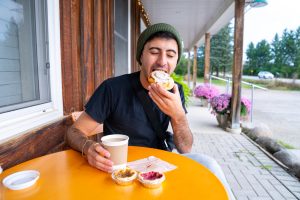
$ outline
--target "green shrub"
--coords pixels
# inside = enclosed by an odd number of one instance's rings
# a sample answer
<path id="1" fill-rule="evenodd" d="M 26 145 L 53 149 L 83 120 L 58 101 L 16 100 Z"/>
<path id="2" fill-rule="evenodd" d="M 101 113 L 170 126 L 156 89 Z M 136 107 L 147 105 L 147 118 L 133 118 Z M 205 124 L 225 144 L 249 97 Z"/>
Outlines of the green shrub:
<path id="1" fill-rule="evenodd" d="M 174 81 L 182 85 L 183 89 L 185 102 L 185 106 L 189 106 L 188 105 L 190 101 L 191 91 L 187 84 L 184 81 L 184 80 L 183 76 L 178 75 L 174 73 L 172 75 L 171 73 L 171 77 L 175 80 Z"/>

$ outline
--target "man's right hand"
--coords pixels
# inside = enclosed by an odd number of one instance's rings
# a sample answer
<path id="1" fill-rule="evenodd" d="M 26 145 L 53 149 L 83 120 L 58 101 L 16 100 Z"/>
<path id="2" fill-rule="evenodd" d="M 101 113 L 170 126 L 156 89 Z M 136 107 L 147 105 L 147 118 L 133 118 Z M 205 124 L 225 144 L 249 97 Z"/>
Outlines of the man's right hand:
<path id="1" fill-rule="evenodd" d="M 112 172 L 113 161 L 109 160 L 110 155 L 108 151 L 101 146 L 100 144 L 87 138 L 92 135 L 94 130 L 99 126 L 99 123 L 97 122 L 86 113 L 82 112 L 80 116 L 68 130 L 66 136 L 66 140 L 69 146 L 76 150 L 85 154 L 90 165 L 105 172 Z"/>
<path id="2" fill-rule="evenodd" d="M 85 154 L 87 157 L 88 163 L 92 166 L 105 172 L 111 173 L 113 169 L 112 170 L 113 163 L 110 159 L 109 161 L 110 154 L 107 150 L 102 147 L 99 143 L 96 143 L 92 142 L 85 152 Z"/>

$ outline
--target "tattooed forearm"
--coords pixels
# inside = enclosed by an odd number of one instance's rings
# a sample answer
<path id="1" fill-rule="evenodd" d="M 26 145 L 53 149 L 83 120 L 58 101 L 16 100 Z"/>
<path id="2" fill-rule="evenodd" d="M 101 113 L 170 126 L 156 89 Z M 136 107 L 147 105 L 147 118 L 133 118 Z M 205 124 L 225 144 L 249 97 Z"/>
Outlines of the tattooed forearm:
<path id="1" fill-rule="evenodd" d="M 67 141 L 68 145 L 75 150 L 82 152 L 86 154 L 86 152 L 88 148 L 88 147 L 94 142 L 90 140 L 88 141 L 88 137 L 82 132 L 78 129 L 74 127 L 74 125 L 68 129 L 66 136 L 65 141 Z M 83 147 L 84 145 L 84 149 L 82 149 Z"/>

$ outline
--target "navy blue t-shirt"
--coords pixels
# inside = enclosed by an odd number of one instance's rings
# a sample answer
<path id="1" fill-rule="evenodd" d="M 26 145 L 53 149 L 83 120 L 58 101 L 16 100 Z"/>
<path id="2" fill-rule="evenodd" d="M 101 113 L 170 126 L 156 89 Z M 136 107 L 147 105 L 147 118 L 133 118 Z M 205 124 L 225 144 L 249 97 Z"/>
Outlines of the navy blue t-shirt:
<path id="1" fill-rule="evenodd" d="M 124 134 L 129 136 L 129 145 L 136 146 L 142 146 L 155 148 L 159 148 L 159 143 L 157 135 L 152 127 L 151 122 L 149 121 L 141 103 L 131 83 L 132 79 L 138 82 L 138 87 L 146 93 L 148 98 L 148 91 L 142 87 L 139 77 L 141 72 L 135 72 L 135 73 L 123 75 L 105 80 L 96 90 L 86 105 L 85 104 L 86 113 L 99 123 L 104 123 L 104 135 L 115 134 Z M 160 110 L 150 97 L 151 106 L 158 113 L 160 124 L 162 124 L 162 130 L 166 131 L 168 127 L 170 120 L 169 116 L 160 111 Z M 186 111 L 184 104 L 184 97 L 181 84 L 178 84 L 183 107 Z"/>

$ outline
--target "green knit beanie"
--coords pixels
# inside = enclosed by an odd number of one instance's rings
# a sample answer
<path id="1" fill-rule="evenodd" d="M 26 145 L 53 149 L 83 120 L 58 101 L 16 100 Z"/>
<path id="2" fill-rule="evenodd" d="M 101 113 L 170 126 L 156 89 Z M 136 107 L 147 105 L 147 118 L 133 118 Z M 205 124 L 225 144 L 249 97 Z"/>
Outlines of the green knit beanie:
<path id="1" fill-rule="evenodd" d="M 138 39 L 137 45 L 136 58 L 136 59 L 141 66 L 141 62 L 140 59 L 144 46 L 149 38 L 154 34 L 158 32 L 168 32 L 172 34 L 175 38 L 178 45 L 178 57 L 177 64 L 179 63 L 182 53 L 182 41 L 180 36 L 176 29 L 172 26 L 168 24 L 164 23 L 157 23 L 159 24 L 154 24 L 146 28 L 141 34 Z"/>

